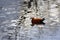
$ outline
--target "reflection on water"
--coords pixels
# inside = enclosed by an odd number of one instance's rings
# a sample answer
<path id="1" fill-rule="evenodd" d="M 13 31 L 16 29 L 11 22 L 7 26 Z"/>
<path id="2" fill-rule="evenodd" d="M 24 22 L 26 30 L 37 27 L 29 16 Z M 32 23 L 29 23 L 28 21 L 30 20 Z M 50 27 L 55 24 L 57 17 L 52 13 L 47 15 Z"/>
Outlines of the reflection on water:
<path id="1" fill-rule="evenodd" d="M 50 11 L 50 15 L 48 17 L 50 19 L 45 18 L 47 19 L 43 22 L 47 22 L 45 23 L 47 24 L 42 27 L 40 27 L 34 26 L 28 29 L 24 27 L 22 27 L 20 28 L 18 33 L 17 40 L 59 40 L 60 38 L 60 28 L 59 30 L 60 26 L 60 22 L 59 19 L 60 19 L 58 15 L 59 15 L 59 8 L 55 8 L 56 3 L 53 4 L 54 5 L 50 4 L 51 8 L 49 11 Z M 1 1 L 0 6 L 1 6 L 0 9 L 0 40 L 15 40 L 15 30 L 16 24 L 15 26 L 16 20 L 19 18 L 17 16 L 21 15 L 20 12 L 20 8 L 21 10 L 20 5 L 20 0 L 1 0 L 0 3 Z M 44 17 L 46 17 L 48 16 L 44 16 L 47 14 L 43 14 Z M 42 10 L 40 11 L 44 12 Z M 52 1 L 50 2 L 52 3 Z M 44 8 L 40 8 L 42 9 Z M 22 1 L 23 1 L 24 0 L 22 0 Z M 46 1 L 45 0 L 45 2 L 46 2 Z M 57 1 L 57 3 L 58 3 L 58 2 Z M 3 4 L 3 5 L 2 6 L 2 4 Z M 41 3 L 41 5 L 42 5 L 42 4 Z M 44 6 L 45 6 L 45 5 L 44 4 Z M 46 4 L 46 6 L 47 6 L 47 5 Z M 54 11 L 53 12 L 53 10 L 54 10 Z M 45 13 L 46 13 L 46 12 L 45 11 Z"/>

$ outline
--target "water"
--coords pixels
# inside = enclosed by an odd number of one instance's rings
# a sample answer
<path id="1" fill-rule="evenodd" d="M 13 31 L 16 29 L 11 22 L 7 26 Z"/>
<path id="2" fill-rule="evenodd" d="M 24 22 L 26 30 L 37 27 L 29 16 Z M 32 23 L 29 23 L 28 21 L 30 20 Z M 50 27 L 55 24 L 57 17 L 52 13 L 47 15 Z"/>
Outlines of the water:
<path id="1" fill-rule="evenodd" d="M 60 19 L 59 17 L 60 17 L 59 15 L 59 8 L 55 8 L 56 5 L 56 3 L 53 4 L 50 4 L 51 7 L 51 9 L 49 10 L 50 15 L 48 17 L 49 19 L 46 18 L 45 22 L 46 22 L 46 25 L 44 25 L 43 27 L 40 28 L 40 27 L 34 26 L 34 27 L 30 28 L 27 31 L 26 28 L 24 28 L 23 27 L 19 31 L 17 40 L 60 40 L 60 22 L 59 19 Z M 21 0 L 0 0 L 0 40 L 15 40 L 15 30 L 14 30 L 16 26 L 15 24 L 17 22 L 19 15 L 22 15 L 20 14 L 20 9 L 21 9 L 20 3 L 22 2 Z M 58 1 L 56 1 L 59 4 L 60 3 L 59 0 Z M 44 15 L 45 17 L 47 17 L 47 16 Z M 49 20 L 50 19 L 50 20 Z M 11 37 L 10 36 L 11 36 Z"/>

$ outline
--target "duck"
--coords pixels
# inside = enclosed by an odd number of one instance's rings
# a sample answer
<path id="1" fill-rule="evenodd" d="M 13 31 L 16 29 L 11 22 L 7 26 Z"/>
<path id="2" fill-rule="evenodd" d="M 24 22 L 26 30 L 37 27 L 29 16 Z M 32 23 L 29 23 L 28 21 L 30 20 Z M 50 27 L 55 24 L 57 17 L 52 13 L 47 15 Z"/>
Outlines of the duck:
<path id="1" fill-rule="evenodd" d="M 31 18 L 31 24 L 32 22 L 31 26 L 38 25 L 45 25 L 45 23 L 43 21 L 46 19 L 44 18 L 33 18 L 35 17 Z"/>

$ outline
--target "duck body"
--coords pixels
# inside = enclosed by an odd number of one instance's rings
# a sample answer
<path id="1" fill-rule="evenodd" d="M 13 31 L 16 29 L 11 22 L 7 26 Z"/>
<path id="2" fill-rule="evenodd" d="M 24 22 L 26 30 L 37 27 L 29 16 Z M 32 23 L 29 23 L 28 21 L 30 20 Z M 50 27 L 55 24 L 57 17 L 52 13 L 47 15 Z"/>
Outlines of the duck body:
<path id="1" fill-rule="evenodd" d="M 46 20 L 43 18 L 44 19 L 38 18 L 32 18 L 31 23 L 33 24 L 30 26 L 38 25 L 42 25 L 40 24 L 44 25 L 46 24 L 42 21 Z"/>

